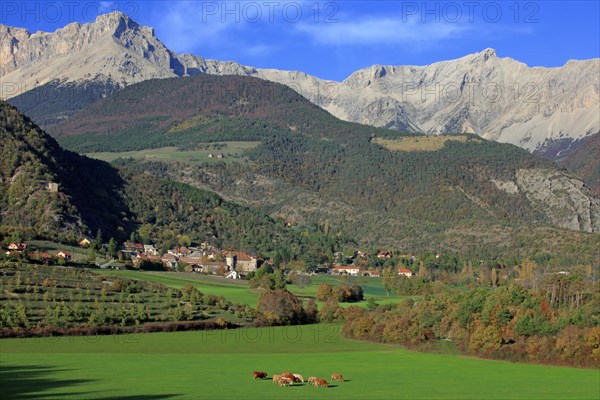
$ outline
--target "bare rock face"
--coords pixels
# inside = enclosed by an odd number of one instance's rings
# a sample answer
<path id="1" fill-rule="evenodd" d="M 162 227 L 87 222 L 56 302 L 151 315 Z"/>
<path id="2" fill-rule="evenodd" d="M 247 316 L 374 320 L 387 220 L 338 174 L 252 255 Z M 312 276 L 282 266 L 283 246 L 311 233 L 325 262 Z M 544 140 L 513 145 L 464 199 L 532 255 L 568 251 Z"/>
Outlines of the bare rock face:
<path id="1" fill-rule="evenodd" d="M 467 132 L 477 134 L 487 139 L 511 143 L 532 151 L 538 150 L 551 142 L 576 140 L 600 131 L 600 59 L 570 61 L 560 68 L 531 67 L 509 58 L 499 58 L 492 48 L 454 60 L 440 62 L 425 66 L 391 66 L 377 65 L 357 71 L 342 82 L 322 80 L 301 72 L 251 68 L 232 62 L 219 62 L 188 54 L 178 55 L 171 51 L 155 36 L 152 28 L 141 26 L 118 11 L 97 17 L 95 22 L 82 25 L 74 22 L 52 33 L 39 32 L 31 35 L 27 30 L 0 25 L 0 97 L 7 99 L 49 82 L 110 81 L 123 86 L 149 79 L 204 74 L 227 75 L 250 75 L 287 85 L 337 117 L 349 121 L 395 129 L 430 134 Z"/>
<path id="2" fill-rule="evenodd" d="M 590 192 L 580 180 L 572 178 L 560 172 L 541 169 L 522 169 L 516 172 L 516 184 L 532 203 L 537 208 L 546 214 L 552 224 L 563 228 L 588 232 L 600 232 L 600 200 L 592 196 Z"/>
<path id="3" fill-rule="evenodd" d="M 189 55 L 179 56 L 170 50 L 156 37 L 152 28 L 139 25 L 120 11 L 98 16 L 95 22 L 87 24 L 72 23 L 52 33 L 40 32 L 31 35 L 27 30 L 0 25 L 0 77 L 4 87 L 2 97 L 8 98 L 13 97 L 37 86 L 53 81 L 73 82 L 95 80 L 116 82 L 123 86 L 149 79 L 193 75 L 199 73 L 226 74 L 247 74 L 242 66 L 236 63 L 221 63 Z"/>
<path id="4" fill-rule="evenodd" d="M 532 68 L 509 58 L 498 58 L 494 49 L 487 49 L 482 52 L 451 61 L 445 61 L 422 67 L 404 66 L 375 66 L 358 71 L 341 83 L 329 111 L 338 116 L 356 122 L 365 122 L 379 126 L 432 134 L 468 132 L 477 134 L 487 139 L 511 143 L 532 151 L 538 149 L 546 142 L 563 138 L 577 139 L 597 132 L 600 125 L 600 59 L 581 61 L 571 61 L 561 68 Z M 397 101 L 396 111 L 374 107 L 382 99 Z M 344 113 L 335 112 L 337 107 L 343 109 Z"/>

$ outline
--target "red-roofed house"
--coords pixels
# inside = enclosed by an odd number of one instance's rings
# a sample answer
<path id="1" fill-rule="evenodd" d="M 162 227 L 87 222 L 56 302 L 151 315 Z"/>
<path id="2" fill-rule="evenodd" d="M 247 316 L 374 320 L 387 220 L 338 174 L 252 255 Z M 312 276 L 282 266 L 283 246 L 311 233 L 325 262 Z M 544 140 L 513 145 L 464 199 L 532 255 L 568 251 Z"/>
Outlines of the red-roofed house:
<path id="1" fill-rule="evenodd" d="M 411 270 L 404 268 L 400 268 L 398 272 L 398 275 L 402 275 L 404 276 L 411 277 L 413 274 Z"/>
<path id="2" fill-rule="evenodd" d="M 200 266 L 201 263 L 202 265 L 202 260 L 201 258 L 181 257 L 179 258 L 179 262 L 184 263 L 192 267 L 196 266 Z"/>
<path id="3" fill-rule="evenodd" d="M 392 252 L 388 250 L 381 250 L 383 251 L 379 251 L 377 255 L 377 258 L 391 258 L 392 256 Z"/>
<path id="4" fill-rule="evenodd" d="M 221 262 L 200 262 L 192 265 L 192 271 L 210 274 L 221 274 L 225 273 L 227 268 L 225 264 Z"/>
<path id="5" fill-rule="evenodd" d="M 169 270 L 172 270 L 177 268 L 177 259 L 174 255 L 167 253 L 163 255 L 161 259 L 162 262 L 164 267 Z"/>
<path id="6" fill-rule="evenodd" d="M 25 243 L 24 243 L 13 242 L 9 244 L 8 249 L 9 250 L 13 252 L 21 252 L 27 249 L 28 245 Z"/>
<path id="7" fill-rule="evenodd" d="M 72 259 L 72 254 L 69 253 L 65 251 L 59 251 L 56 256 L 59 258 L 62 258 L 67 261 L 71 261 Z"/>
<path id="8" fill-rule="evenodd" d="M 331 269 L 332 273 L 333 274 L 337 275 L 344 274 L 348 275 L 357 276 L 358 275 L 360 271 L 360 267 L 352 265 L 350 266 L 335 266 Z"/>
<path id="9" fill-rule="evenodd" d="M 128 242 L 124 242 L 122 252 L 131 256 L 132 257 L 134 257 L 139 254 L 143 254 L 144 252 L 144 245 L 138 243 Z"/>

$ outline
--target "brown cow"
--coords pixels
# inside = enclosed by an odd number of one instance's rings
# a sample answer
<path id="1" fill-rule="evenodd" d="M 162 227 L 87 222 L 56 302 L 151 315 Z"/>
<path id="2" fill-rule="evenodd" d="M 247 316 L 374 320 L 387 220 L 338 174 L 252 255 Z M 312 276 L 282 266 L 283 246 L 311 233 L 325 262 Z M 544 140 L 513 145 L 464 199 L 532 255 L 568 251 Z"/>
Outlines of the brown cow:
<path id="1" fill-rule="evenodd" d="M 273 383 L 278 383 L 278 382 L 281 377 L 281 375 L 273 375 L 273 378 L 272 379 Z"/>
<path id="2" fill-rule="evenodd" d="M 331 379 L 332 381 L 336 380 L 342 382 L 344 382 L 344 379 L 342 375 L 340 374 L 333 374 L 331 375 Z"/>
<path id="3" fill-rule="evenodd" d="M 258 371 L 254 371 L 253 374 L 254 380 L 259 379 L 266 379 L 268 374 L 265 372 Z"/>
<path id="4" fill-rule="evenodd" d="M 281 376 L 289 379 L 293 382 L 297 382 L 297 381 L 296 377 L 292 374 L 288 372 L 283 372 L 281 375 Z"/>
<path id="5" fill-rule="evenodd" d="M 315 383 L 315 386 L 318 387 L 328 388 L 328 384 L 326 380 L 322 379 L 317 379 Z"/>
<path id="6" fill-rule="evenodd" d="M 285 377 L 280 377 L 278 381 L 280 387 L 281 386 L 291 386 L 293 383 L 292 379 Z"/>

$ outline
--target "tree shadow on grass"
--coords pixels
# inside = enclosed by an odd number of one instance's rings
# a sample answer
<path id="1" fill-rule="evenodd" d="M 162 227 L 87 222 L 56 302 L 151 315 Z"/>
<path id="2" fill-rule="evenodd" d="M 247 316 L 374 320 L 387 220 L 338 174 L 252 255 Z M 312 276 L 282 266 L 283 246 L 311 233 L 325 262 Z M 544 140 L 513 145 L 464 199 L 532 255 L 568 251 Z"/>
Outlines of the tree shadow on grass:
<path id="1" fill-rule="evenodd" d="M 147 399 L 154 400 L 171 398 L 178 396 L 174 394 L 158 395 L 109 396 L 106 397 L 98 396 L 98 392 L 88 391 L 69 391 L 63 392 L 62 389 L 74 386 L 81 386 L 94 381 L 91 379 L 57 379 L 52 376 L 57 372 L 70 371 L 50 366 L 28 365 L 10 366 L 4 365 L 0 365 L 0 398 L 3 399 L 66 399 L 74 396 L 80 398 L 90 397 L 99 398 L 106 400 L 118 399 L 135 400 Z"/>
<path id="2" fill-rule="evenodd" d="M 60 393 L 57 389 L 81 385 L 92 381 L 85 379 L 73 379 L 65 380 L 55 379 L 50 376 L 57 372 L 67 371 L 66 370 L 45 366 L 32 365 L 22 366 L 12 366 L 0 365 L 0 394 L 3 399 L 32 399 L 39 398 L 44 392 L 51 391 L 56 393 L 42 395 L 47 398 L 63 398 L 70 395 L 80 395 L 89 394 L 89 392 L 67 393 Z"/>

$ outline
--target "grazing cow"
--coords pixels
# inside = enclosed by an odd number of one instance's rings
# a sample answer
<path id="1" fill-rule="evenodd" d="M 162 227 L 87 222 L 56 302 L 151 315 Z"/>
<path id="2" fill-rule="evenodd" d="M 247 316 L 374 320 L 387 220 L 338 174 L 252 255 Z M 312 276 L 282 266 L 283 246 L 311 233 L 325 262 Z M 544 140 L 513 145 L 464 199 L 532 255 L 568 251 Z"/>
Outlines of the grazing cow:
<path id="1" fill-rule="evenodd" d="M 316 377 L 309 377 L 307 381 L 309 385 L 315 385 L 315 383 L 317 379 Z"/>
<path id="2" fill-rule="evenodd" d="M 318 387 L 328 388 L 328 384 L 326 380 L 322 379 L 317 379 L 315 383 L 315 386 Z"/>
<path id="3" fill-rule="evenodd" d="M 259 371 L 255 371 L 253 372 L 254 380 L 259 379 L 265 379 L 267 378 L 267 374 L 268 373 Z"/>
<path id="4" fill-rule="evenodd" d="M 336 380 L 337 381 L 344 382 L 344 379 L 342 375 L 340 374 L 333 374 L 331 375 L 331 379 L 332 381 Z"/>
<path id="5" fill-rule="evenodd" d="M 285 372 L 281 374 L 281 376 L 289 379 L 293 382 L 297 382 L 297 381 L 296 377 L 292 374 L 288 372 Z"/>
<path id="6" fill-rule="evenodd" d="M 296 381 L 300 381 L 300 382 L 304 383 L 304 379 L 303 379 L 302 375 L 298 374 L 293 374 L 293 375 L 296 379 Z"/>
<path id="7" fill-rule="evenodd" d="M 278 382 L 281 377 L 281 375 L 273 375 L 273 378 L 272 379 L 273 383 L 278 383 Z"/>
<path id="8" fill-rule="evenodd" d="M 280 377 L 278 382 L 279 384 L 279 386 L 291 386 L 293 383 L 292 379 L 285 377 Z"/>

